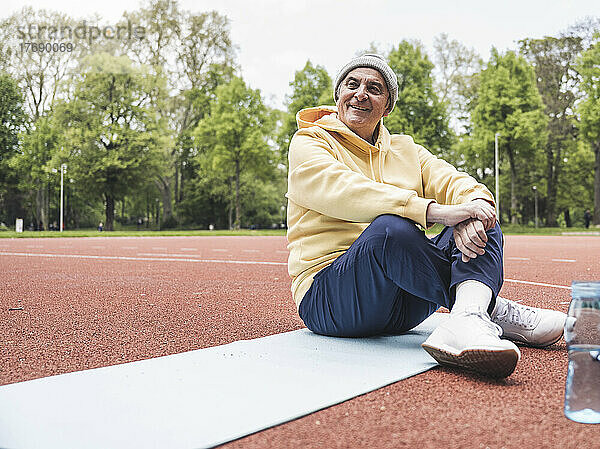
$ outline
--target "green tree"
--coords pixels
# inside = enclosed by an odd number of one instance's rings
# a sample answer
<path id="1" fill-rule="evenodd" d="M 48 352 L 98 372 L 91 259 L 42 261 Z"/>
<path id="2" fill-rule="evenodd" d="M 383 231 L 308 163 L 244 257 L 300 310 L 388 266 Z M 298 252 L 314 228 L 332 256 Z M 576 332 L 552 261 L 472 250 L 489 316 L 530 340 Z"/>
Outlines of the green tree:
<path id="1" fill-rule="evenodd" d="M 153 76 L 166 78 L 164 89 L 153 101 L 153 107 L 168 119 L 171 129 L 175 130 L 173 145 L 168 152 L 169 168 L 157 174 L 156 185 L 161 193 L 164 217 L 168 219 L 173 213 L 173 200 L 177 206 L 183 199 L 184 184 L 193 173 L 192 167 L 193 149 L 192 134 L 198 123 L 208 112 L 208 105 L 213 97 L 216 85 L 230 81 L 233 72 L 234 48 L 230 38 L 229 20 L 215 11 L 195 13 L 182 9 L 176 0 L 152 0 L 147 2 L 138 10 L 124 14 L 124 19 L 144 27 L 146 33 L 145 46 L 133 41 L 123 50 L 135 61 L 149 67 Z M 167 100 L 158 102 L 159 97 Z"/>
<path id="2" fill-rule="evenodd" d="M 34 127 L 36 122 L 43 117 L 50 115 L 54 105 L 58 100 L 67 98 L 71 91 L 71 82 L 74 78 L 73 72 L 83 54 L 90 50 L 89 42 L 78 33 L 71 33 L 75 28 L 82 25 L 81 21 L 77 22 L 64 13 L 42 9 L 35 9 L 31 7 L 25 7 L 6 18 L 0 20 L 0 54 L 0 62 L 17 82 L 23 93 L 24 99 L 24 109 L 29 123 Z M 41 221 L 45 227 L 48 223 L 48 190 L 47 181 L 34 184 L 28 184 L 29 188 L 35 189 L 35 219 Z M 33 43 L 37 46 L 41 43 L 71 45 L 68 51 L 36 51 L 26 46 Z M 31 193 L 25 192 L 25 195 L 31 197 Z M 34 150 L 25 150 L 26 154 Z M 39 128 L 44 128 L 43 123 Z"/>
<path id="3" fill-rule="evenodd" d="M 287 110 L 282 117 L 282 125 L 279 132 L 277 141 L 280 148 L 283 162 L 287 165 L 287 154 L 290 141 L 297 128 L 296 115 L 301 109 L 334 103 L 332 85 L 332 80 L 324 67 L 319 65 L 313 65 L 309 59 L 303 68 L 295 72 L 294 80 L 289 83 L 292 90 L 291 94 L 286 97 Z"/>
<path id="4" fill-rule="evenodd" d="M 9 204 L 7 204 L 9 193 L 11 197 L 15 196 L 16 179 L 9 166 L 9 162 L 11 158 L 18 154 L 19 146 L 19 134 L 25 123 L 25 116 L 23 110 L 23 96 L 15 80 L 6 73 L 0 72 L 0 212 L 0 221 L 8 221 L 12 222 L 14 218 L 16 204 L 10 204 L 11 213 L 8 217 Z"/>
<path id="5" fill-rule="evenodd" d="M 394 133 L 403 133 L 413 136 L 416 142 L 425 146 L 432 151 L 450 159 L 449 152 L 454 136 L 449 127 L 449 121 L 445 105 L 440 100 L 435 92 L 432 71 L 434 67 L 418 41 L 413 43 L 404 40 L 393 50 L 388 54 L 388 63 L 398 77 L 399 91 L 395 109 L 385 121 L 388 128 Z"/>
<path id="6" fill-rule="evenodd" d="M 569 151 L 565 153 L 563 165 L 558 181 L 560 188 L 557 195 L 557 209 L 563 211 L 566 226 L 571 226 L 572 223 L 579 223 L 583 226 L 583 215 L 585 210 L 590 208 L 594 201 L 594 162 L 595 157 L 594 152 L 589 143 L 579 139 L 575 144 L 569 147 Z"/>
<path id="7" fill-rule="evenodd" d="M 240 229 L 243 213 L 241 199 L 242 182 L 250 177 L 243 176 L 251 173 L 252 178 L 266 180 L 273 177 L 278 158 L 268 142 L 273 129 L 273 120 L 263 102 L 259 91 L 248 88 L 242 79 L 235 77 L 229 84 L 217 86 L 215 99 L 211 102 L 210 115 L 200 121 L 195 131 L 194 135 L 199 155 L 212 170 L 211 177 L 219 179 L 229 190 L 225 192 L 230 202 L 230 210 L 235 212 L 233 228 Z"/>
<path id="8" fill-rule="evenodd" d="M 452 124 L 455 130 L 468 127 L 470 109 L 469 105 L 473 97 L 473 81 L 477 73 L 483 69 L 483 61 L 474 49 L 467 47 L 456 40 L 449 40 L 448 35 L 443 33 L 434 38 L 434 51 L 433 60 L 435 64 L 436 81 L 435 87 L 440 99 L 446 106 Z"/>
<path id="9" fill-rule="evenodd" d="M 15 80 L 6 73 L 0 72 L 0 186 L 5 186 L 8 174 L 8 169 L 7 165 L 8 161 L 18 150 L 19 138 L 19 134 L 25 122 L 25 116 L 23 110 L 23 96 Z"/>
<path id="10" fill-rule="evenodd" d="M 574 67 L 575 61 L 582 49 L 581 37 L 565 36 L 560 38 L 546 37 L 542 39 L 525 39 L 520 41 L 521 52 L 535 68 L 537 86 L 545 106 L 545 113 L 548 118 L 548 140 L 545 146 L 546 214 L 546 225 L 551 226 L 557 226 L 557 196 L 566 153 L 575 149 L 577 129 L 574 115 L 575 103 L 578 98 L 576 89 L 579 79 L 579 75 Z"/>
<path id="11" fill-rule="evenodd" d="M 41 223 L 41 229 L 48 229 L 49 219 L 49 199 L 52 188 L 55 184 L 52 169 L 57 169 L 60 164 L 53 163 L 61 144 L 62 136 L 59 126 L 51 115 L 42 115 L 21 136 L 21 144 L 19 153 L 10 161 L 10 165 L 19 179 L 18 186 L 20 191 L 24 192 L 24 198 L 35 205 L 31 213 L 37 225 Z"/>
<path id="12" fill-rule="evenodd" d="M 536 182 L 541 162 L 540 158 L 546 141 L 546 128 L 547 120 L 543 112 L 543 104 L 536 86 L 535 74 L 533 69 L 524 58 L 511 51 L 501 55 L 496 49 L 492 49 L 491 59 L 481 74 L 477 101 L 472 114 L 473 132 L 471 137 L 463 147 L 466 159 L 479 166 L 479 173 L 493 173 L 494 163 L 494 134 L 499 133 L 500 168 L 507 159 L 509 168 L 510 186 L 510 206 L 508 214 L 512 223 L 518 223 L 525 212 L 522 206 L 523 200 L 531 196 L 531 188 Z M 505 202 L 500 200 L 500 205 L 504 206 Z"/>
<path id="13" fill-rule="evenodd" d="M 25 107 L 30 120 L 34 122 L 45 113 L 52 109 L 54 102 L 67 94 L 68 85 L 66 81 L 70 78 L 71 70 L 75 68 L 79 59 L 88 49 L 85 39 L 79 39 L 77 33 L 70 36 L 66 33 L 61 34 L 60 28 L 68 28 L 73 29 L 81 24 L 63 13 L 42 9 L 35 9 L 31 7 L 25 7 L 6 18 L 0 20 L 0 49 L 6 58 L 6 69 L 17 81 L 24 93 Z M 72 51 L 34 51 L 30 48 L 26 49 L 20 45 L 39 42 L 60 43 L 73 43 Z"/>
<path id="14" fill-rule="evenodd" d="M 115 202 L 144 184 L 147 179 L 155 176 L 164 162 L 161 150 L 171 144 L 167 134 L 165 121 L 151 106 L 150 100 L 153 89 L 159 89 L 156 84 L 157 80 L 143 68 L 135 68 L 127 56 L 116 57 L 105 54 L 97 54 L 86 59 L 81 79 L 75 87 L 74 101 L 59 105 L 57 109 L 70 151 L 69 157 L 69 167 L 81 189 L 92 197 L 102 196 L 105 204 L 105 230 L 113 230 Z"/>
<path id="15" fill-rule="evenodd" d="M 585 94 L 585 98 L 579 105 L 577 110 L 581 117 L 580 128 L 582 137 L 591 145 L 595 156 L 594 169 L 594 200 L 593 223 L 597 225 L 600 224 L 600 33 L 590 48 L 583 53 L 578 61 L 577 68 L 582 77 L 581 88 Z"/>

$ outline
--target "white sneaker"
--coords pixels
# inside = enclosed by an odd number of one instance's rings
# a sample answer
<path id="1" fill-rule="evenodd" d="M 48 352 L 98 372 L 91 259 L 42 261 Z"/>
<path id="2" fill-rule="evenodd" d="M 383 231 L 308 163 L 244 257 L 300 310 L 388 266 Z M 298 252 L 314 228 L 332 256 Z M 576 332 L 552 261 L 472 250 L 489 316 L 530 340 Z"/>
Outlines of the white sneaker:
<path id="1" fill-rule="evenodd" d="M 496 304 L 491 315 L 491 320 L 502 328 L 504 337 L 514 341 L 536 347 L 543 347 L 548 346 L 558 341 L 562 337 L 567 314 L 558 311 L 525 306 L 498 296 L 496 300 Z"/>
<path id="2" fill-rule="evenodd" d="M 501 328 L 492 322 L 486 312 L 478 308 L 452 313 L 449 318 L 435 329 L 422 346 L 439 364 L 449 366 L 463 368 L 493 377 L 508 377 L 514 370 L 521 355 L 517 346 L 510 341 L 499 339 L 502 332 Z"/>

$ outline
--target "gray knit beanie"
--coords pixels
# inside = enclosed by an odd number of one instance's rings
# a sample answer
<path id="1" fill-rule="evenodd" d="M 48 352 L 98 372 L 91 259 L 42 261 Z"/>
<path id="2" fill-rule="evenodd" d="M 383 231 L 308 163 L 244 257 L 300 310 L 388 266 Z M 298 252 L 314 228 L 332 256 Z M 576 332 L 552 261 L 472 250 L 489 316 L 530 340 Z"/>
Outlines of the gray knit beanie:
<path id="1" fill-rule="evenodd" d="M 341 83 L 345 78 L 349 72 L 358 67 L 366 67 L 374 69 L 380 72 L 384 79 L 390 94 L 390 104 L 391 106 L 388 113 L 392 111 L 398 98 L 398 83 L 396 74 L 393 71 L 382 56 L 375 54 L 366 54 L 353 59 L 344 66 L 339 72 L 336 77 L 334 87 L 334 99 L 337 104 L 339 87 Z"/>

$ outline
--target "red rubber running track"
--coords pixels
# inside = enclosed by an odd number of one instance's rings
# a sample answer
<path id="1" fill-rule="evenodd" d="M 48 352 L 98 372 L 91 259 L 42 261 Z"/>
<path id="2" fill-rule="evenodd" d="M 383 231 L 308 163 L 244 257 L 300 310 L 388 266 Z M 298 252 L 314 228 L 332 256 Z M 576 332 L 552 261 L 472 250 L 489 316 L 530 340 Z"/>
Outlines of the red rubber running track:
<path id="1" fill-rule="evenodd" d="M 0 384 L 5 384 L 198 349 L 302 328 L 289 292 L 286 241 L 284 237 L 188 237 L 100 238 L 70 239 L 0 239 L 0 280 L 4 286 L 0 302 Z M 231 448 L 297 447 L 382 448 L 412 447 L 429 448 L 600 448 L 599 426 L 577 424 L 565 419 L 562 410 L 567 357 L 563 341 L 547 349 L 522 348 L 522 359 L 514 373 L 507 380 L 491 381 L 476 375 L 437 368 L 341 404 L 227 444 Z M 505 250 L 505 283 L 501 294 L 525 304 L 566 310 L 570 296 L 568 287 L 573 279 L 600 280 L 600 237 L 564 236 L 507 236 Z"/>

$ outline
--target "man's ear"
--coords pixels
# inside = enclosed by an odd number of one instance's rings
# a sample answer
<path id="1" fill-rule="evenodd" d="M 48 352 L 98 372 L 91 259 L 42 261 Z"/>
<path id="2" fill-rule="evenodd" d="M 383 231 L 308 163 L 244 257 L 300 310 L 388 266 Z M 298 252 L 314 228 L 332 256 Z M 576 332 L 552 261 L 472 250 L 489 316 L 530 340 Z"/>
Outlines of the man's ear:
<path id="1" fill-rule="evenodd" d="M 386 107 L 386 111 L 383 116 L 383 117 L 387 117 L 391 111 L 392 108 L 390 102 L 391 104 L 391 95 L 388 95 L 388 98 Z"/>

